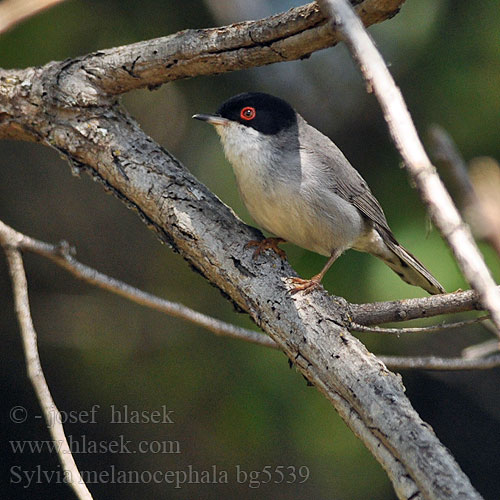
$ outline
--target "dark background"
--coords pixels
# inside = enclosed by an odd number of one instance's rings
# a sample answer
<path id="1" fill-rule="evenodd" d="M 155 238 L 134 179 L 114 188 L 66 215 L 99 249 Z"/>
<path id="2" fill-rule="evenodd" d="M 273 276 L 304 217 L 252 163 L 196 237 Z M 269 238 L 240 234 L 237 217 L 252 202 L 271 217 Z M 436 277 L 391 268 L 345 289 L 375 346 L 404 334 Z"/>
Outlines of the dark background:
<path id="1" fill-rule="evenodd" d="M 84 424 L 85 414 L 76 413 L 81 423 L 66 423 L 65 430 L 77 442 L 87 439 L 87 449 L 74 456 L 82 471 L 151 471 L 225 470 L 229 484 L 157 484 L 144 479 L 137 484 L 119 484 L 113 480 L 89 485 L 96 498 L 284 498 L 389 499 L 395 496 L 383 470 L 342 422 L 328 402 L 292 368 L 282 353 L 215 336 L 187 323 L 145 309 L 73 279 L 65 271 L 37 256 L 25 255 L 31 302 L 44 370 L 55 401 L 62 412 L 84 412 L 99 404 L 95 423 Z M 122 101 L 152 137 L 169 150 L 246 221 L 252 223 L 238 197 L 233 176 L 213 129 L 189 118 L 196 112 L 213 112 L 223 100 L 241 91 L 255 90 L 273 93 L 289 100 L 308 121 L 333 138 L 370 184 L 399 240 L 423 261 L 449 291 L 466 286 L 437 230 L 428 231 L 425 212 L 401 165 L 374 97 L 366 93 L 362 81 L 343 44 L 302 61 L 167 84 L 155 91 L 137 91 L 125 96 Z M 230 322 L 254 328 L 247 315 L 237 314 L 221 295 L 158 240 L 135 215 L 87 176 L 73 177 L 69 167 L 54 151 L 36 144 L 0 142 L 0 219 L 27 234 L 52 243 L 64 239 L 76 246 L 80 261 L 141 288 Z M 431 123 L 439 123 L 452 135 L 466 159 L 484 155 L 500 158 L 498 119 L 500 115 L 499 29 L 500 15 L 497 1 L 408 0 L 396 17 L 370 30 L 401 88 L 422 138 Z M 8 68 L 36 65 L 172 33 L 185 28 L 207 27 L 260 17 L 292 7 L 300 2 L 102 1 L 87 2 L 74 0 L 38 15 L 0 37 L 0 66 Z M 500 491 L 498 370 L 472 373 L 403 372 L 408 395 L 419 413 L 434 429 L 485 498 L 496 499 Z M 1 408 L 3 498 L 74 498 L 71 490 L 60 481 L 62 473 L 54 452 L 14 452 L 10 440 L 49 440 L 35 396 L 27 378 L 5 261 L 0 257 Z M 369 255 L 349 251 L 336 262 L 323 283 L 330 292 L 358 302 L 422 296 L 426 293 L 402 283 L 387 267 Z M 457 355 L 463 347 L 489 338 L 481 325 L 450 332 L 390 339 L 373 335 L 360 338 L 377 353 Z M 236 466 L 245 471 L 307 466 L 311 474 L 303 484 L 267 484 L 254 489 L 237 481 Z M 91 453 L 89 442 L 98 441 L 105 447 L 122 436 L 136 450 L 139 442 L 179 442 L 179 453 Z M 173 424 L 118 424 L 111 421 L 112 406 L 140 411 L 173 410 Z M 302 276 L 310 276 L 320 270 L 325 258 L 288 245 L 289 260 Z M 9 414 L 17 405 L 27 409 L 27 422 L 15 425 Z M 486 259 L 498 279 L 500 266 L 491 249 L 482 246 Z M 36 474 L 29 485 L 25 472 Z"/>

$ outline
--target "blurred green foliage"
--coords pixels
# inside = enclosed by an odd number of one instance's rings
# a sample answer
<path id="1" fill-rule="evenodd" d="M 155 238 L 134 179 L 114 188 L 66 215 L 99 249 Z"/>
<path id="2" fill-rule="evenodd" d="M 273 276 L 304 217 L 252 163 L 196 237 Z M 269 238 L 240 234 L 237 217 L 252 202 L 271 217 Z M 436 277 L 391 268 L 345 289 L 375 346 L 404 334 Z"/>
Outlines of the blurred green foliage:
<path id="1" fill-rule="evenodd" d="M 67 433 L 107 442 L 121 435 L 132 442 L 178 440 L 181 454 L 80 454 L 76 458 L 82 470 L 105 470 L 113 465 L 124 470 L 174 470 L 218 468 L 229 471 L 229 484 L 186 484 L 177 489 L 165 484 L 90 484 L 97 498 L 287 498 L 387 499 L 395 497 L 384 472 L 342 422 L 325 399 L 288 365 L 284 354 L 214 336 L 181 321 L 152 312 L 74 280 L 62 270 L 34 255 L 26 257 L 34 320 L 38 330 L 42 361 L 54 398 L 61 411 L 84 410 L 99 404 L 98 425 L 66 424 Z M 303 61 L 168 84 L 155 92 L 139 91 L 123 97 L 124 104 L 153 138 L 167 148 L 247 222 L 252 222 L 238 197 L 232 174 L 213 130 L 189 118 L 195 112 L 212 112 L 221 101 L 236 93 L 252 89 L 279 94 L 294 104 L 306 119 L 332 137 L 366 179 L 381 202 L 397 238 L 428 266 L 449 291 L 466 286 L 449 252 L 435 230 L 427 234 L 426 214 L 399 161 L 374 96 L 366 94 L 362 81 L 344 46 L 339 45 Z M 138 218 L 84 175 L 78 180 L 54 151 L 32 144 L 1 142 L 0 147 L 0 218 L 20 231 L 47 241 L 67 240 L 76 246 L 80 260 L 131 284 L 228 321 L 253 328 L 247 316 L 235 313 L 229 302 L 151 234 Z M 423 138 L 430 123 L 439 123 L 451 133 L 467 160 L 480 154 L 500 158 L 498 119 L 500 115 L 500 12 L 497 1 L 408 0 L 396 18 L 370 29 L 401 88 Z M 207 5 L 200 1 L 72 1 L 35 16 L 0 37 L 0 67 L 25 67 L 169 34 L 182 29 L 219 25 Z M 409 395 L 422 416 L 432 424 L 486 498 L 498 498 L 499 402 L 493 385 L 499 371 L 480 374 L 405 375 Z M 34 395 L 27 381 L 5 264 L 0 258 L 2 355 L 1 365 L 4 394 L 2 436 L 4 442 L 14 439 L 48 439 Z M 374 257 L 350 251 L 338 260 L 324 281 L 329 292 L 360 302 L 420 296 L 425 293 L 407 285 Z M 395 339 L 363 335 L 362 340 L 375 352 L 456 354 L 466 345 L 487 338 L 480 326 L 451 333 Z M 52 453 L 16 454 L 3 447 L 5 498 L 73 498 L 67 486 L 59 484 L 12 484 L 11 465 L 57 471 L 57 460 Z M 235 480 L 235 466 L 258 471 L 265 466 L 308 466 L 311 476 L 302 484 L 266 484 L 254 489 Z M 124 425 L 110 423 L 110 404 L 148 412 L 166 406 L 175 412 L 173 425 L 134 424 Z M 288 245 L 289 260 L 301 275 L 310 276 L 320 269 L 325 259 Z M 15 426 L 8 418 L 10 408 L 20 405 L 29 409 L 28 423 Z M 486 259 L 498 279 L 500 275 L 498 258 L 483 245 Z M 274 12 L 300 3 L 272 2 Z M 479 441 L 491 427 L 488 442 Z"/>

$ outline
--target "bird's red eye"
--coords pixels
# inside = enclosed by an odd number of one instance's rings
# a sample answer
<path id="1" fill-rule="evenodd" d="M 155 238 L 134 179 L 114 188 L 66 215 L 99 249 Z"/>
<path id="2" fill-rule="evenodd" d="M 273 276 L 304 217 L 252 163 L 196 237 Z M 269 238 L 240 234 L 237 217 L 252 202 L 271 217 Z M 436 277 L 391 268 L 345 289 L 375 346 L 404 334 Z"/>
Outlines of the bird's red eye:
<path id="1" fill-rule="evenodd" d="M 241 109 L 240 115 L 241 119 L 246 120 L 248 121 L 253 119 L 256 115 L 256 111 L 254 107 L 248 106 Z"/>

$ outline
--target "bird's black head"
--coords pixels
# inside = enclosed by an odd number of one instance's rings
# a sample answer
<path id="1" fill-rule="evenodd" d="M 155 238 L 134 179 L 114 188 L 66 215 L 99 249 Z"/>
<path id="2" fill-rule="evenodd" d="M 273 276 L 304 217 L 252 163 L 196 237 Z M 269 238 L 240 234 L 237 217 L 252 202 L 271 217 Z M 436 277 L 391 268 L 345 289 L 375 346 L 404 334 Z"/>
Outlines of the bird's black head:
<path id="1" fill-rule="evenodd" d="M 282 99 L 263 93 L 243 93 L 235 96 L 224 102 L 218 110 L 217 115 L 253 128 L 262 133 L 268 135 L 276 134 L 282 130 L 291 127 L 296 121 L 296 114 L 292 107 Z"/>

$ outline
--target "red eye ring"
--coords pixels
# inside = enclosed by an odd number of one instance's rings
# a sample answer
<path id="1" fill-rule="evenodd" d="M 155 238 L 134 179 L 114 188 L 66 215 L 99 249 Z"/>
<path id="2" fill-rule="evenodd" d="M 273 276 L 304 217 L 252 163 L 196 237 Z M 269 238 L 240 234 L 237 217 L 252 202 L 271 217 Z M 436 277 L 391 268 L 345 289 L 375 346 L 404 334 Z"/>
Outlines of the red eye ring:
<path id="1" fill-rule="evenodd" d="M 249 106 L 242 108 L 242 109 L 240 113 L 240 118 L 244 120 L 249 121 L 255 118 L 256 114 L 256 111 L 254 107 Z"/>

